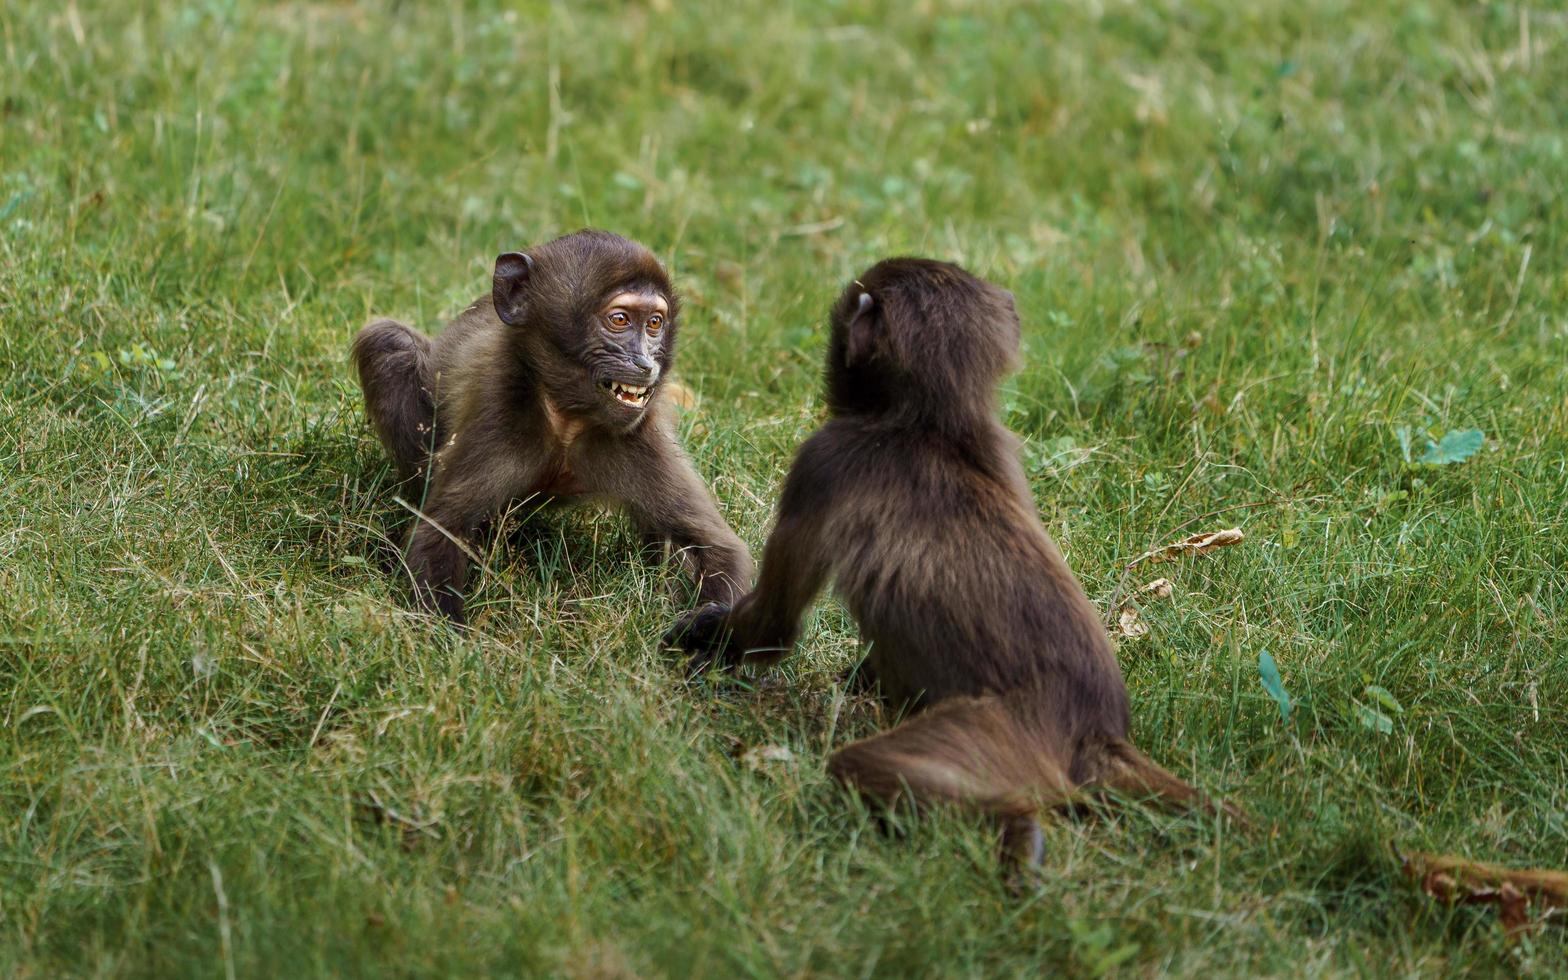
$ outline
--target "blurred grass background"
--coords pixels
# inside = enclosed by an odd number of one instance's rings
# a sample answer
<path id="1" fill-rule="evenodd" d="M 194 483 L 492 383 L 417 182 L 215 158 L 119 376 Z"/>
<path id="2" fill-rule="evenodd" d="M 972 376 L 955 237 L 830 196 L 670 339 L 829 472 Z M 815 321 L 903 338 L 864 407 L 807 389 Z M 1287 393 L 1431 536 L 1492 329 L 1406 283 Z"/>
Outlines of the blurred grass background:
<path id="1" fill-rule="evenodd" d="M 1523 864 L 1568 864 L 1568 273 L 1568 11 L 1555 4 L 1319 0 L 1074 2 L 210 3 L 21 1 L 0 10 L 0 968 L 11 976 L 544 973 L 570 976 L 1559 974 L 1568 948 L 1560 928 L 1505 942 L 1490 911 L 1435 907 L 1400 878 L 1389 842 Z M 1040 884 L 1019 900 L 998 882 L 990 839 L 972 820 L 939 814 L 896 840 L 825 781 L 822 755 L 888 720 L 835 685 L 855 652 L 853 623 L 825 602 L 798 657 L 765 683 L 687 688 L 654 640 L 681 605 L 619 517 L 587 511 L 542 516 L 490 543 L 473 636 L 457 637 L 406 610 L 389 564 L 405 527 L 345 359 L 349 337 L 374 314 L 434 327 L 484 289 L 493 255 L 592 223 L 643 240 L 669 263 L 688 302 L 679 371 L 702 399 L 685 417 L 688 447 L 741 535 L 759 549 L 791 450 L 822 416 L 817 380 L 828 303 L 845 280 L 889 252 L 954 259 L 1016 291 L 1028 361 L 1006 396 L 1043 515 L 1090 594 L 1110 612 L 1127 561 L 1190 531 L 1242 525 L 1246 544 L 1169 570 L 1176 597 L 1143 610 L 1150 634 L 1121 644 L 1140 744 L 1173 769 L 1252 808 L 1263 828 L 1251 837 L 1141 811 L 1051 826 Z M 1487 448 L 1462 465 L 1414 467 L 1399 447 L 1461 427 L 1484 430 Z M 1257 678 L 1266 649 L 1300 707 L 1287 727 Z M 758 761 L 757 746 L 786 746 L 790 760 Z"/>

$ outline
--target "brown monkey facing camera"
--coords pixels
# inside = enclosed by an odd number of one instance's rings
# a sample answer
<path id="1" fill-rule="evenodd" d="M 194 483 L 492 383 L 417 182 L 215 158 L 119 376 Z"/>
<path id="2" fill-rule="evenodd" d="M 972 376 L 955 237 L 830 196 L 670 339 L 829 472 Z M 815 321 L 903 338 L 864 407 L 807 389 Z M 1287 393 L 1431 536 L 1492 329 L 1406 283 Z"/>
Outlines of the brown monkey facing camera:
<path id="1" fill-rule="evenodd" d="M 1081 790 L 1106 789 L 1186 807 L 1210 806 L 1200 793 L 1143 755 L 1128 741 L 1129 699 L 1114 652 L 1098 616 L 1039 520 L 1018 459 L 1016 438 L 999 422 L 995 386 L 1017 359 L 1020 326 L 1011 294 L 948 263 L 900 257 L 881 262 L 848 288 L 834 307 L 826 376 L 830 420 L 801 446 L 785 482 L 756 589 L 731 607 L 706 606 L 686 615 L 665 638 L 694 652 L 691 668 L 777 661 L 796 643 L 801 615 L 830 579 L 857 621 L 870 649 L 855 677 L 918 713 L 887 732 L 851 744 L 830 756 L 829 772 L 875 802 L 891 807 L 906 792 L 920 802 L 956 802 L 986 811 L 1000 825 L 1005 858 L 1038 862 L 1043 844 L 1035 813 L 1069 804 Z"/>
<path id="2" fill-rule="evenodd" d="M 623 504 L 646 535 L 666 540 L 680 548 L 704 602 L 730 602 L 745 591 L 753 571 L 749 552 L 719 514 L 711 494 L 682 451 L 660 395 L 674 356 L 679 303 L 664 269 L 647 248 L 606 231 L 584 230 L 524 252 L 498 256 L 491 289 L 431 340 L 395 320 L 383 320 L 363 328 L 353 342 L 353 356 L 373 426 L 415 502 L 424 499 L 406 556 L 418 598 L 461 624 L 468 565 L 466 546 L 513 500 L 595 497 Z"/>

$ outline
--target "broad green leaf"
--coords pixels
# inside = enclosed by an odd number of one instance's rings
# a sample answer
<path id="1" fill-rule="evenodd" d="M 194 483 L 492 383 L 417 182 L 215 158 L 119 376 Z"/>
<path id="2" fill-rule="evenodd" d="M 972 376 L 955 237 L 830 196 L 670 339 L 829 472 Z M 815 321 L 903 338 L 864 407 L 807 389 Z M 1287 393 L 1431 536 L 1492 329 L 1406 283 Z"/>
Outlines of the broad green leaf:
<path id="1" fill-rule="evenodd" d="M 1484 444 L 1484 435 L 1481 430 L 1473 429 L 1447 431 L 1437 444 L 1429 446 L 1425 452 L 1417 459 L 1417 463 L 1436 465 L 1450 464 L 1464 461 L 1481 449 Z"/>
<path id="2" fill-rule="evenodd" d="M 1266 649 L 1259 653 L 1259 670 L 1262 683 L 1265 689 L 1278 705 L 1282 720 L 1286 723 L 1290 722 L 1293 705 L 1291 697 L 1285 688 L 1275 661 Z"/>
<path id="3" fill-rule="evenodd" d="M 10 217 L 17 209 L 24 199 L 28 196 L 28 192 L 23 191 L 13 194 L 0 209 L 0 222 Z"/>
<path id="4" fill-rule="evenodd" d="M 1393 721 L 1388 716 L 1377 710 L 1354 702 L 1353 707 L 1355 716 L 1363 727 L 1387 735 L 1393 731 Z"/>
<path id="5" fill-rule="evenodd" d="M 1369 685 L 1364 690 L 1364 694 L 1375 701 L 1385 709 L 1395 714 L 1402 714 L 1404 710 L 1399 701 L 1386 689 L 1377 685 Z"/>
<path id="6" fill-rule="evenodd" d="M 1412 462 L 1412 430 L 1407 426 L 1401 426 L 1396 428 L 1395 433 L 1400 445 L 1403 460 L 1407 463 Z"/>

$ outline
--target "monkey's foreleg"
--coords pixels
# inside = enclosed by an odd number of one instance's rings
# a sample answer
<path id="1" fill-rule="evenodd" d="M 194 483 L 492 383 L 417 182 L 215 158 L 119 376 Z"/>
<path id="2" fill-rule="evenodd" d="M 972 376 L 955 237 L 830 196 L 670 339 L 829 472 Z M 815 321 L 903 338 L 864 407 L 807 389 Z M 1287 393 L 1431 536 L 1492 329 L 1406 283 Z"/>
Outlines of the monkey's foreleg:
<path id="1" fill-rule="evenodd" d="M 700 673 L 713 664 L 733 666 L 742 662 L 763 666 L 772 665 L 792 650 L 798 636 L 801 617 L 826 582 L 833 559 L 820 539 L 821 522 L 793 516 L 782 507 L 779 520 L 765 547 L 761 574 L 756 587 L 728 610 L 710 605 L 687 615 L 665 639 L 694 653 L 688 673 Z"/>
<path id="2" fill-rule="evenodd" d="M 460 625 L 465 622 L 463 593 L 467 582 L 473 543 L 481 537 L 491 521 L 519 485 L 518 472 L 506 465 L 510 456 L 502 456 L 487 462 L 466 455 L 442 461 L 425 510 L 416 511 L 418 519 L 411 535 L 407 557 L 416 600 Z"/>
<path id="3" fill-rule="evenodd" d="M 715 510 L 712 515 L 716 522 L 708 524 L 702 533 L 677 541 L 697 588 L 697 600 L 704 603 L 729 604 L 743 595 L 750 584 L 753 567 L 749 552 L 744 543 L 723 522 Z"/>
<path id="4" fill-rule="evenodd" d="M 400 481 L 408 481 L 425 470 L 434 440 L 435 412 L 429 365 L 429 340 L 421 334 L 394 320 L 381 320 L 365 327 L 354 337 L 352 355 L 365 399 L 367 413 L 382 444 L 392 459 Z"/>
<path id="5" fill-rule="evenodd" d="M 728 626 L 730 607 L 717 603 L 709 603 L 683 613 L 663 636 L 661 642 L 662 646 L 682 649 L 692 654 L 687 663 L 687 676 L 692 677 L 700 675 L 716 662 L 727 663 L 732 661 L 731 649 L 734 639 L 733 631 Z"/>
<path id="6" fill-rule="evenodd" d="M 678 495 L 636 508 L 643 516 L 641 522 L 651 536 L 658 536 L 679 549 L 682 562 L 696 584 L 696 599 L 703 604 L 731 605 L 751 587 L 751 552 L 720 515 L 706 489 L 693 471 Z"/>
<path id="7" fill-rule="evenodd" d="M 468 577 L 469 562 L 467 551 L 475 529 L 464 529 L 466 533 L 461 537 L 434 517 L 422 516 L 411 537 L 407 562 L 413 578 L 413 591 L 416 601 L 424 608 L 439 612 L 455 625 L 466 625 L 463 591 Z"/>
<path id="8" fill-rule="evenodd" d="M 582 462 L 576 473 L 591 492 L 611 497 L 626 507 L 646 540 L 658 540 L 672 545 L 696 581 L 698 602 L 730 605 L 750 586 L 753 567 L 749 550 L 724 520 L 708 489 L 672 436 L 656 425 L 648 425 L 615 452 L 602 452 Z"/>

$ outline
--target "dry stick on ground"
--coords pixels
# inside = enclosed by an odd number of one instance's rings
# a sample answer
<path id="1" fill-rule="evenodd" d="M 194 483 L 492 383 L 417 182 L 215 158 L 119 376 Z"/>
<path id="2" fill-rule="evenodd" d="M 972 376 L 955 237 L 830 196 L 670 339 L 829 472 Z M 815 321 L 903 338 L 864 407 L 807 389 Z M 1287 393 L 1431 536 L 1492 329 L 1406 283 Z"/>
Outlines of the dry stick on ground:
<path id="1" fill-rule="evenodd" d="M 1538 918 L 1565 921 L 1568 911 L 1568 872 L 1542 869 L 1516 869 L 1494 864 L 1471 861 L 1455 856 L 1417 852 L 1398 854 L 1406 875 L 1417 882 L 1423 891 L 1430 896 L 1451 903 L 1499 905 L 1501 922 L 1511 935 L 1530 924 L 1532 906 L 1536 906 Z"/>
<path id="2" fill-rule="evenodd" d="M 1218 531 L 1199 533 L 1146 552 L 1129 563 L 1129 568 L 1145 563 L 1157 564 L 1177 561 L 1186 556 L 1204 556 L 1219 548 L 1240 544 L 1246 538 L 1241 528 L 1229 528 Z"/>
<path id="3" fill-rule="evenodd" d="M 1172 540 L 1183 531 L 1198 523 L 1220 515 L 1238 510 L 1249 510 L 1267 506 L 1326 500 L 1328 495 L 1289 496 L 1281 494 L 1273 497 L 1226 506 L 1198 515 L 1183 522 L 1165 536 L 1163 540 Z M 1121 607 L 1121 601 L 1132 572 L 1144 560 L 1142 555 L 1125 566 L 1107 607 L 1107 618 L 1117 616 Z M 1150 549 L 1156 545 L 1151 540 Z"/>

